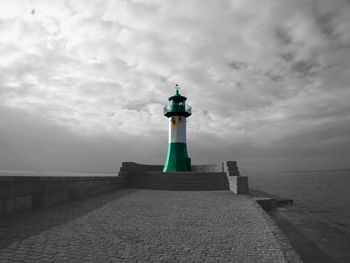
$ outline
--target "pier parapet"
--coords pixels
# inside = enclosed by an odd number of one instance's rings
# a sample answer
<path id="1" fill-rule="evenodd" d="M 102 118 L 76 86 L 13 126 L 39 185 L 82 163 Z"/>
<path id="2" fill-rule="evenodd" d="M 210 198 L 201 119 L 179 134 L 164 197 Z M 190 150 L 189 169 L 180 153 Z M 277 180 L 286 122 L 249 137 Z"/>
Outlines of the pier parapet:
<path id="1" fill-rule="evenodd" d="M 127 178 L 122 176 L 65 176 L 56 176 L 45 175 L 41 176 L 6 176 L 0 177 L 0 216 L 10 214 L 21 211 L 40 208 L 44 208 L 66 202 L 68 201 L 77 200 L 102 193 L 119 189 L 126 187 Z"/>
<path id="2" fill-rule="evenodd" d="M 244 176 L 241 176 L 236 161 L 229 161 L 216 164 L 198 165 L 191 165 L 191 171 L 183 172 L 167 172 L 165 177 L 161 165 L 148 165 L 131 162 L 123 162 L 119 174 L 121 176 L 127 176 L 128 180 L 127 186 L 133 188 L 148 189 L 171 190 L 188 190 L 196 191 L 219 190 L 230 190 L 237 194 L 249 194 L 248 177 Z"/>

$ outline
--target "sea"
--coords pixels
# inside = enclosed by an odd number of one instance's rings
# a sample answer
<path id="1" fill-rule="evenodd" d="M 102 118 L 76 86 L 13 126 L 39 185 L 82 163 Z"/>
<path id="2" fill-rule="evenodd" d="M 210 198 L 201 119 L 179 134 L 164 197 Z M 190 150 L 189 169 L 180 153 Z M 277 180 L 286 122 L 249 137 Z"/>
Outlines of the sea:
<path id="1" fill-rule="evenodd" d="M 262 172 L 242 172 L 242 175 L 248 176 L 249 183 L 249 187 L 256 189 L 285 198 L 289 198 L 294 200 L 294 206 L 303 209 L 342 227 L 350 231 L 350 169 L 342 170 L 301 171 L 284 171 Z"/>
<path id="2" fill-rule="evenodd" d="M 255 172 L 241 171 L 241 175 L 248 176 L 249 183 L 249 187 L 256 189 L 285 198 L 289 198 L 294 200 L 294 206 L 303 209 L 342 227 L 350 231 L 350 169 L 342 170 L 299 171 L 283 171 Z M 2 176 L 94 176 L 113 176 L 118 175 L 115 173 L 69 173 L 47 172 L 11 171 L 0 170 L 0 181 Z"/>

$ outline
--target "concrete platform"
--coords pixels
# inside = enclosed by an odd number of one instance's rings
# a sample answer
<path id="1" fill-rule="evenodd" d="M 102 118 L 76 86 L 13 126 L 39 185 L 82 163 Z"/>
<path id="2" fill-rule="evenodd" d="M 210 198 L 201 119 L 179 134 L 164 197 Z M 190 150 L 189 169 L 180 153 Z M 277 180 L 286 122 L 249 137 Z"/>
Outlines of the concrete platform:
<path id="1" fill-rule="evenodd" d="M 270 194 L 260 190 L 250 188 L 249 191 L 250 195 L 265 211 L 269 211 L 277 209 L 279 207 L 292 207 L 294 202 L 292 199 L 285 198 Z"/>
<path id="2" fill-rule="evenodd" d="M 41 210 L 34 210 L 6 216 L 0 219 L 0 262 L 140 262 L 280 262 L 300 262 L 298 256 L 274 222 L 249 196 L 235 195 L 229 191 L 168 191 L 125 189 L 78 201 L 74 201 Z"/>

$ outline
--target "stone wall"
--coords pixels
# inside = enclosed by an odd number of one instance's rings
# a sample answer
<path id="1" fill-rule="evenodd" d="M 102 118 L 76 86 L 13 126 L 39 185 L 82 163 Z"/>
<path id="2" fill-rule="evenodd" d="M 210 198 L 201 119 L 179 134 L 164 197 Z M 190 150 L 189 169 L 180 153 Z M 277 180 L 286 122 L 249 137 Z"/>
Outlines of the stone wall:
<path id="1" fill-rule="evenodd" d="M 248 177 L 246 176 L 228 176 L 230 190 L 237 194 L 249 194 L 248 179 Z"/>
<path id="2" fill-rule="evenodd" d="M 126 187 L 127 178 L 119 176 L 103 177 L 54 177 L 42 176 L 38 177 L 30 176 L 6 176 L 0 178 L 0 215 L 9 214 L 17 211 L 21 211 L 36 208 L 42 208 L 53 205 L 72 200 L 74 200 L 117 189 Z"/>
<path id="3" fill-rule="evenodd" d="M 240 176 L 240 173 L 238 169 L 237 162 L 235 161 L 226 161 L 228 162 L 224 163 L 224 170 L 227 174 L 229 176 Z"/>
<path id="4" fill-rule="evenodd" d="M 122 166 L 120 169 L 121 172 L 126 171 L 141 171 L 145 172 L 152 171 L 159 171 L 159 172 L 163 171 L 163 165 L 151 165 L 141 164 L 134 162 L 124 162 L 123 161 Z M 120 176 L 120 173 L 119 174 Z"/>
<path id="5" fill-rule="evenodd" d="M 133 188 L 167 190 L 197 191 L 224 190 L 229 190 L 229 183 L 226 174 L 223 172 L 169 172 L 165 173 L 161 172 L 139 172 L 133 171 L 128 173 L 128 187 Z"/>
<path id="6" fill-rule="evenodd" d="M 224 163 L 219 163 L 221 164 L 217 164 L 201 165 L 192 165 L 192 167 L 191 167 L 193 172 L 224 172 Z"/>
<path id="7" fill-rule="evenodd" d="M 200 190 L 204 191 L 211 190 L 230 190 L 237 194 L 249 194 L 248 182 L 248 178 L 240 175 L 236 161 L 229 161 L 218 164 L 202 165 L 192 165 L 192 172 L 180 172 L 162 173 L 163 165 L 150 165 L 140 164 L 133 162 L 123 162 L 118 175 L 128 177 L 128 187 L 136 188 L 149 189 L 174 190 Z"/>
<path id="8" fill-rule="evenodd" d="M 18 211 L 28 210 L 34 208 L 42 208 L 71 200 L 75 200 L 89 196 L 121 188 L 127 187 L 148 189 L 175 190 L 207 191 L 212 190 L 230 190 L 238 194 L 249 194 L 248 178 L 240 175 L 238 170 L 237 163 L 233 161 L 229 161 L 224 163 L 208 165 L 192 165 L 192 172 L 174 172 L 162 173 L 163 165 L 150 165 L 140 164 L 133 162 L 123 162 L 118 176 L 93 176 L 89 177 L 83 176 L 74 176 L 70 177 L 58 176 L 8 176 L 0 177 L 0 216 Z"/>
<path id="9" fill-rule="evenodd" d="M 228 162 L 224 162 L 216 164 L 196 165 L 191 165 L 192 172 L 228 172 L 230 176 L 238 176 L 240 175 L 238 169 L 237 162 L 235 161 L 226 161 Z M 152 172 L 159 171 L 159 172 L 163 171 L 164 165 L 153 165 L 141 164 L 134 162 L 124 162 L 123 161 L 122 166 L 120 169 L 121 172 L 126 171 L 135 171 Z"/>

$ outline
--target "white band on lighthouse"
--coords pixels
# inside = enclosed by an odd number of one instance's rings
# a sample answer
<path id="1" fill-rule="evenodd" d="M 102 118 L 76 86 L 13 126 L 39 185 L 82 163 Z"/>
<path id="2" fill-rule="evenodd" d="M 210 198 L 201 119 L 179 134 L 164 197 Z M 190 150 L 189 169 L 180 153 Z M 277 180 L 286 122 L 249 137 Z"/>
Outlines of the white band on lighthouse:
<path id="1" fill-rule="evenodd" d="M 169 143 L 174 143 L 178 142 L 182 143 L 186 143 L 186 118 L 182 116 L 173 116 L 169 118 Z"/>

